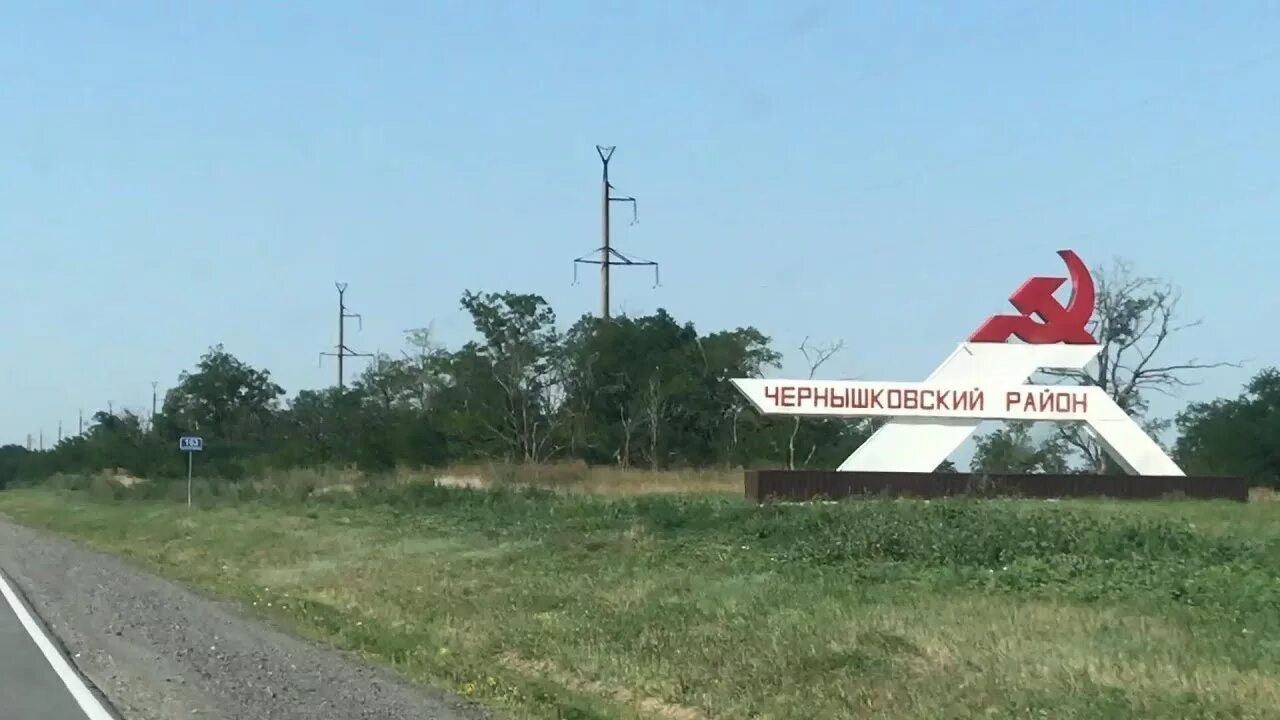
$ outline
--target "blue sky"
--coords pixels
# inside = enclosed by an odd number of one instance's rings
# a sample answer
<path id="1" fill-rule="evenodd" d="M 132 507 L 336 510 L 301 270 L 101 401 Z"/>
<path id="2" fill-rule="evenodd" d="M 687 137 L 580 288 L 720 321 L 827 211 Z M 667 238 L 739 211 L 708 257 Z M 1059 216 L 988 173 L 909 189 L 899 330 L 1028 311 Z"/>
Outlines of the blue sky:
<path id="1" fill-rule="evenodd" d="M 334 367 L 317 368 L 317 353 L 334 343 L 334 280 L 350 282 L 349 303 L 365 320 L 348 344 L 363 352 L 400 348 L 404 329 L 432 324 L 440 340 L 455 346 L 471 333 L 457 302 L 464 289 L 534 291 L 550 299 L 565 323 L 598 307 L 593 273 L 573 286 L 571 259 L 598 246 L 598 144 L 614 144 L 613 183 L 639 199 L 640 224 L 616 223 L 619 248 L 663 263 L 661 288 L 643 271 L 619 273 L 615 310 L 643 314 L 661 306 L 707 330 L 753 324 L 773 337 L 799 373 L 797 346 L 806 335 L 847 344 L 827 368 L 832 376 L 912 380 L 924 376 L 1030 275 L 1062 272 L 1054 250 L 1073 247 L 1091 266 L 1121 257 L 1182 287 L 1185 316 L 1205 320 L 1168 347 L 1168 359 L 1247 360 L 1243 369 L 1213 371 L 1184 400 L 1235 394 L 1250 374 L 1280 358 L 1280 339 L 1266 327 L 1280 308 L 1273 280 L 1280 257 L 1276 118 L 1280 109 L 1280 5 L 1267 2 L 619 2 L 494 2 L 471 3 L 7 2 L 0 9 L 0 241 L 9 280 L 0 374 L 0 443 L 74 427 L 78 408 L 148 408 L 153 379 L 164 389 L 213 342 L 272 372 L 289 391 L 332 383 Z"/>

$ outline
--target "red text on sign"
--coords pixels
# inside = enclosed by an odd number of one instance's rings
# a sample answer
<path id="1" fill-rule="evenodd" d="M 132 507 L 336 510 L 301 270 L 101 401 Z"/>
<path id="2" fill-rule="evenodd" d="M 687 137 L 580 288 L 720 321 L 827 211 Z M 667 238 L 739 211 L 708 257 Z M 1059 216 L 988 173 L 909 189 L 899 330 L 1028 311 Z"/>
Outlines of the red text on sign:
<path id="1" fill-rule="evenodd" d="M 782 385 L 776 386 L 765 385 L 764 397 L 776 407 L 803 407 L 833 409 L 864 409 L 944 411 L 948 410 L 982 412 L 986 409 L 984 391 L 975 388 L 967 391 L 906 388 L 873 389 L 869 388 L 842 388 Z"/>
<path id="2" fill-rule="evenodd" d="M 1062 390 L 1043 389 L 1039 391 L 1010 391 L 1005 394 L 1006 411 L 1017 409 L 1027 413 L 1087 413 L 1087 393 Z"/>

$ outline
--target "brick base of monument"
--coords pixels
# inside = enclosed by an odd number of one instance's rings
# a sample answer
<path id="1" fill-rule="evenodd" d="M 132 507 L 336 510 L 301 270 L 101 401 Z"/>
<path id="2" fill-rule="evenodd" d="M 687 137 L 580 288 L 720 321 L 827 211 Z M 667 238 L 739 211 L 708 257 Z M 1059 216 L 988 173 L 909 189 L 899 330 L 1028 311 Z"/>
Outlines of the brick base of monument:
<path id="1" fill-rule="evenodd" d="M 1045 474 L 1015 475 L 981 475 L 965 473 L 936 473 L 760 470 L 745 472 L 745 496 L 756 503 L 854 499 L 879 496 L 929 498 L 952 496 L 1051 498 L 1102 497 L 1121 499 L 1158 499 L 1170 496 L 1200 499 L 1223 499 L 1244 502 L 1248 499 L 1248 485 L 1244 478 L 1212 476 L 1053 475 Z"/>

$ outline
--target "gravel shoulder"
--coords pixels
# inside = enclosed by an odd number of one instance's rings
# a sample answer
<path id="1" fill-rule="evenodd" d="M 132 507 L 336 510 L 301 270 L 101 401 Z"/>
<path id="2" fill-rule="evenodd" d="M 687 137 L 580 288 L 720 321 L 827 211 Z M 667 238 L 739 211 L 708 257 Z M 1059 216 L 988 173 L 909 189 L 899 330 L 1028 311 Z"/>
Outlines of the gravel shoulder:
<path id="1" fill-rule="evenodd" d="M 15 583 L 81 671 L 114 706 L 124 720 L 172 720 L 176 718 L 333 720 L 408 718 L 439 720 L 481 720 L 492 716 L 446 694 L 413 686 L 350 655 L 291 637 L 260 622 L 243 617 L 229 604 L 214 601 L 140 570 L 123 560 L 81 548 L 71 542 L 0 519 L 0 569 Z"/>

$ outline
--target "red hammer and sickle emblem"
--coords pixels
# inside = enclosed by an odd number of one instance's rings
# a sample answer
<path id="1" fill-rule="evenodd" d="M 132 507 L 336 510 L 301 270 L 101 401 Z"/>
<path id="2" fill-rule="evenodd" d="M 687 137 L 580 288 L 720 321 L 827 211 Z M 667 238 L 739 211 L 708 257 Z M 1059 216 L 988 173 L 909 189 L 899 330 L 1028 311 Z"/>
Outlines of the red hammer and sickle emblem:
<path id="1" fill-rule="evenodd" d="M 1096 340 L 1085 328 L 1093 314 L 1096 299 L 1093 280 L 1086 266 L 1072 250 L 1062 250 L 1057 253 L 1065 261 L 1072 284 L 1072 293 L 1065 308 L 1054 298 L 1054 293 L 1065 282 L 1065 278 L 1031 277 L 1010 296 L 1010 301 L 1021 315 L 994 315 L 981 325 L 969 338 L 970 342 L 1004 343 L 1013 335 L 1028 344 L 1096 344 Z"/>

